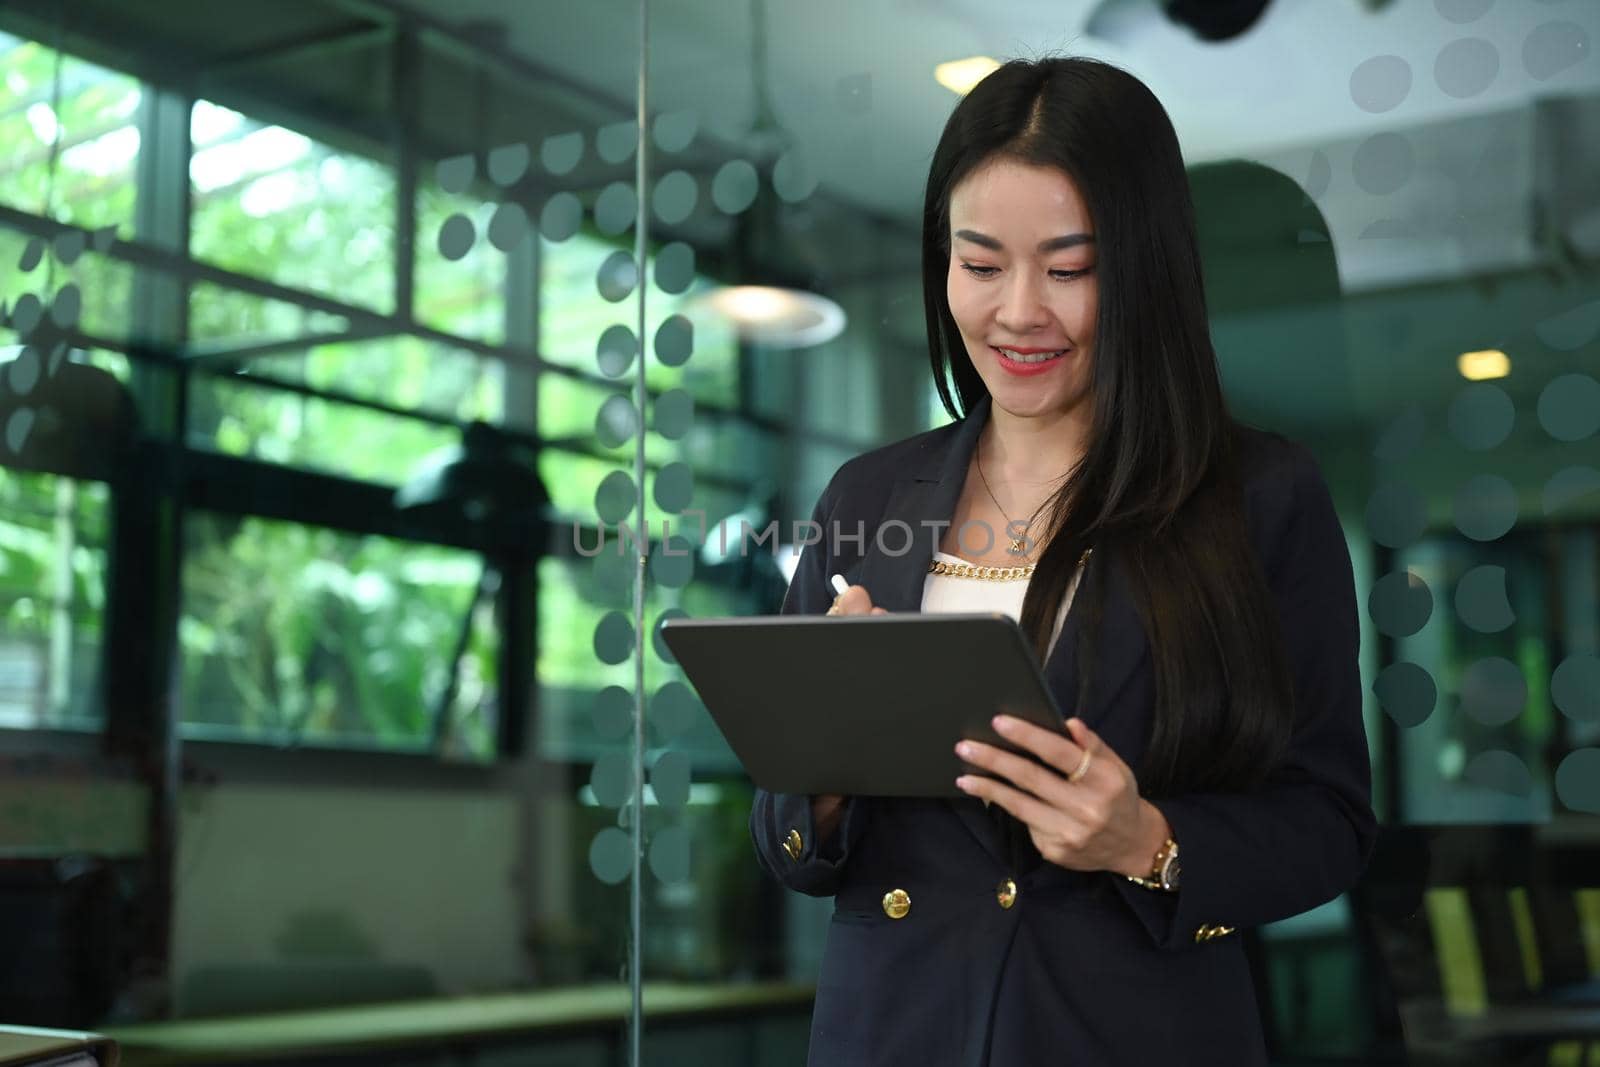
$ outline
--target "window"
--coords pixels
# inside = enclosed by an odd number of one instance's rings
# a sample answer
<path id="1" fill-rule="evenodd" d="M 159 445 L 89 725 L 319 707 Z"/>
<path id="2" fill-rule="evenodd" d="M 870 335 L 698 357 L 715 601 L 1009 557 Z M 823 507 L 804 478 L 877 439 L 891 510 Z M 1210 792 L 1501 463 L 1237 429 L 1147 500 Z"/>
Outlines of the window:
<path id="1" fill-rule="evenodd" d="M 582 232 L 560 243 L 542 239 L 540 353 L 547 361 L 595 374 L 598 338 L 614 323 L 634 332 L 637 328 L 637 306 L 632 297 L 617 303 L 608 302 L 599 292 L 596 279 L 605 260 L 617 251 L 632 253 L 631 244 L 624 246 Z M 653 391 L 684 388 L 699 402 L 733 408 L 739 404 L 738 343 L 728 323 L 693 313 L 694 299 L 712 284 L 705 276 L 696 276 L 684 294 L 667 294 L 652 285 L 646 301 L 646 385 Z M 673 368 L 654 358 L 654 334 L 668 318 L 681 315 L 693 322 L 693 353 L 685 364 Z M 653 256 L 648 276 L 654 277 Z"/>
<path id="2" fill-rule="evenodd" d="M 1431 590 L 1432 610 L 1419 630 L 1394 640 L 1394 661 L 1422 668 L 1437 688 L 1431 709 L 1420 694 L 1379 686 L 1394 717 L 1402 721 L 1401 747 L 1404 817 L 1414 823 L 1542 822 L 1552 818 L 1552 770 L 1566 753 L 1579 744 L 1579 731 L 1553 706 L 1549 682 L 1559 650 L 1593 618 L 1583 607 L 1592 606 L 1594 530 L 1580 527 L 1564 537 L 1549 529 L 1529 528 L 1485 544 L 1450 535 L 1434 535 L 1398 553 L 1395 568 L 1413 576 L 1412 604 L 1420 604 L 1421 589 Z M 1395 628 L 1407 606 L 1378 599 L 1382 621 Z M 1566 592 L 1552 602 L 1550 577 L 1566 569 L 1575 580 L 1557 583 Z"/>
<path id="3" fill-rule="evenodd" d="M 188 116 L 191 157 L 146 195 L 171 197 L 187 182 L 189 254 L 219 270 L 182 278 L 187 318 L 171 338 L 185 379 L 184 426 L 146 425 L 146 432 L 168 445 L 248 462 L 249 492 L 274 494 L 254 516 L 252 498 L 233 490 L 191 498 L 182 524 L 178 636 L 182 730 L 187 738 L 444 754 L 485 761 L 495 756 L 499 643 L 482 555 L 462 549 L 401 540 L 375 517 L 372 531 L 359 530 L 362 519 L 298 511 L 296 471 L 351 479 L 383 488 L 402 484 L 473 422 L 535 424 L 542 442 L 538 465 L 558 523 L 595 522 L 595 492 L 607 474 L 626 468 L 633 442 L 607 448 L 596 439 L 596 415 L 605 397 L 622 390 L 596 364 L 596 341 L 608 325 L 636 326 L 634 298 L 607 302 L 596 286 L 596 274 L 607 255 L 631 249 L 588 228 L 559 243 L 536 235 L 531 221 L 519 250 L 537 259 L 539 319 L 525 342 L 559 369 L 526 386 L 527 374 L 489 347 L 507 342 L 514 255 L 490 237 L 502 196 L 485 182 L 446 190 L 439 171 L 427 161 L 418 168 L 415 204 L 414 289 L 398 293 L 401 180 L 392 161 L 365 156 L 334 132 L 267 122 L 215 101 L 196 101 Z M 694 313 L 695 298 L 712 284 L 696 274 L 683 293 L 667 294 L 654 285 L 654 255 L 642 362 L 654 397 L 678 388 L 689 392 L 699 413 L 680 438 L 659 434 L 646 411 L 648 530 L 657 537 L 669 520 L 696 551 L 696 580 L 687 590 L 651 587 L 651 617 L 671 607 L 697 614 L 771 610 L 773 588 L 751 583 L 750 561 L 700 554 L 704 532 L 694 517 L 667 516 L 654 501 L 654 470 L 687 462 L 694 471 L 693 504 L 710 526 L 731 515 L 759 520 L 772 488 L 752 484 L 755 473 L 781 467 L 779 432 L 742 408 L 744 356 L 728 325 Z M 6 640 L 0 688 L 9 725 L 43 725 L 93 717 L 85 702 L 98 666 L 109 498 L 105 487 L 46 475 L 6 474 Z M 149 240 L 132 232 L 144 96 L 138 82 L 26 41 L 0 37 L 0 202 L 94 230 L 115 226 L 114 237 Z M 554 555 L 538 571 L 541 621 L 537 671 L 548 755 L 580 762 L 593 758 L 593 696 L 610 684 L 631 684 L 632 663 L 601 664 L 593 648 L 594 626 L 608 609 L 606 563 L 577 556 L 560 526 Z M 9 295 L 33 291 L 47 309 L 54 290 L 71 281 L 83 294 L 79 329 L 110 345 L 126 343 L 133 318 L 136 269 L 110 232 L 73 250 L 49 248 L 26 278 L 21 264 L 36 237 L 25 229 L 0 229 L 0 273 Z M 654 356 L 654 331 L 670 316 L 693 322 L 692 356 L 669 367 Z M 682 741 L 716 768 L 735 766 L 702 709 L 684 722 Z M 136 391 L 168 372 L 105 354 Z M 652 688 L 682 678 L 652 650 L 648 676 Z M 70 595 L 55 597 L 58 557 L 72 561 Z M 464 220 L 473 239 L 463 247 L 441 237 Z M 158 281 L 167 267 L 138 266 Z M 129 491 L 158 491 L 159 478 Z"/>
<path id="4" fill-rule="evenodd" d="M 0 727 L 94 727 L 103 714 L 94 701 L 103 631 L 107 525 L 109 496 L 106 485 L 49 474 L 17 471 L 0 466 Z"/>
<path id="5" fill-rule="evenodd" d="M 88 229 L 126 225 L 133 215 L 135 192 L 133 176 L 141 146 L 136 117 L 142 96 L 137 80 L 54 51 L 45 45 L 0 33 L 0 204 Z"/>
<path id="6" fill-rule="evenodd" d="M 256 122 L 228 108 L 200 100 L 191 113 L 192 156 L 189 169 L 192 193 L 191 254 L 227 268 L 380 312 L 394 309 L 395 181 L 392 170 L 380 163 L 336 151 L 297 132 Z"/>
<path id="7" fill-rule="evenodd" d="M 477 595 L 484 565 L 475 553 L 276 521 L 201 511 L 190 516 L 185 532 L 181 623 L 183 733 L 186 737 L 431 752 L 482 762 L 494 756 L 496 648 L 491 597 Z M 465 650 L 452 671 L 452 655 L 466 632 Z"/>
<path id="8" fill-rule="evenodd" d="M 416 233 L 414 315 L 420 324 L 459 336 L 497 344 L 506 341 L 506 256 L 487 237 L 498 205 L 472 195 L 470 191 L 450 194 L 438 186 L 425 166 L 419 185 L 416 207 Z M 466 225 L 465 236 L 456 228 Z"/>

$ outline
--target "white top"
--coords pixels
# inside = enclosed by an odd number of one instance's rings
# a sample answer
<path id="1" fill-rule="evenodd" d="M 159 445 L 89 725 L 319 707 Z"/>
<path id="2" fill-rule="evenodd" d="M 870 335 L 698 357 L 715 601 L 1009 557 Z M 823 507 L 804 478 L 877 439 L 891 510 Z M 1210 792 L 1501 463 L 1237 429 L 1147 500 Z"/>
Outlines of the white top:
<path id="1" fill-rule="evenodd" d="M 973 578 L 929 573 L 925 577 L 921 611 L 928 613 L 974 613 L 1001 612 L 1020 622 L 1023 603 L 1030 578 L 1022 577 L 1002 580 Z M 1081 579 L 1083 570 L 1080 565 L 1070 581 L 1056 618 L 1047 654 L 1054 646 Z M 947 563 L 971 565 L 969 561 L 941 552 L 934 552 L 934 558 Z"/>

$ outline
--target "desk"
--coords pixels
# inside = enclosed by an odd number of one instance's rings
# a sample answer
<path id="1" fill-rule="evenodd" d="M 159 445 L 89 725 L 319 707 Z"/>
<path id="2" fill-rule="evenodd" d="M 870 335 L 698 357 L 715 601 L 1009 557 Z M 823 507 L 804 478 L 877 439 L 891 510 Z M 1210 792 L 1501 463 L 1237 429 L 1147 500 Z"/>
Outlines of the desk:
<path id="1" fill-rule="evenodd" d="M 124 1067 L 165 1067 L 169 1065 L 286 1062 L 312 1057 L 370 1058 L 383 1053 L 460 1050 L 581 1034 L 610 1037 L 620 1046 L 625 1034 L 632 1000 L 627 987 L 608 984 L 233 1017 L 152 1023 L 109 1028 L 104 1032 L 121 1046 Z M 815 987 L 789 983 L 703 984 L 648 983 L 643 993 L 647 1035 L 655 1028 L 727 1018 L 790 1016 L 809 1019 Z"/>
<path id="2" fill-rule="evenodd" d="M 48 1062 L 59 1062 L 75 1053 L 88 1054 L 103 1067 L 118 1067 L 118 1049 L 103 1035 L 81 1032 L 6 1025 L 0 1025 L 0 1065 L 15 1064 L 40 1064 Z"/>

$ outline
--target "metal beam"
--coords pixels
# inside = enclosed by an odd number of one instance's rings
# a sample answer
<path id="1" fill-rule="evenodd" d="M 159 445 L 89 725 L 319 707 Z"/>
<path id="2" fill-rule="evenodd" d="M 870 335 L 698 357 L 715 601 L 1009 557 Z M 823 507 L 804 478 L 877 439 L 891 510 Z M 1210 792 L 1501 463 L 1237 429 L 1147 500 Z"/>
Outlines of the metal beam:
<path id="1" fill-rule="evenodd" d="M 297 336 L 289 338 L 234 345 L 212 342 L 193 343 L 182 346 L 174 352 L 178 359 L 198 365 L 234 363 L 249 359 L 286 353 L 302 357 L 310 347 L 327 344 L 360 342 L 401 335 L 395 331 L 383 331 L 367 332 L 350 330 Z"/>
<path id="2" fill-rule="evenodd" d="M 135 265 L 285 303 L 350 319 L 353 339 L 404 334 L 600 388 L 616 389 L 618 382 L 565 364 L 550 362 L 525 346 L 491 343 L 457 335 L 292 288 L 186 258 L 180 258 L 139 241 L 117 237 L 104 254 Z M 795 437 L 801 442 L 861 451 L 876 443 L 835 434 L 802 431 L 778 419 L 696 399 L 695 417 L 738 421 L 764 432 Z M 0 204 L 0 226 L 51 239 L 67 232 L 77 232 L 92 240 L 94 231 L 43 218 Z M 120 351 L 138 348 L 129 355 L 147 358 L 164 351 L 171 358 L 182 354 L 184 346 L 157 349 L 135 338 L 120 340 L 83 335 L 88 346 Z M 660 396 L 660 390 L 650 390 L 651 397 Z"/>
<path id="3" fill-rule="evenodd" d="M 291 59 L 325 58 L 348 50 L 353 47 L 364 46 L 389 35 L 388 26 L 362 21 L 321 28 L 227 53 L 195 68 L 196 73 L 204 75 L 232 72 Z"/>

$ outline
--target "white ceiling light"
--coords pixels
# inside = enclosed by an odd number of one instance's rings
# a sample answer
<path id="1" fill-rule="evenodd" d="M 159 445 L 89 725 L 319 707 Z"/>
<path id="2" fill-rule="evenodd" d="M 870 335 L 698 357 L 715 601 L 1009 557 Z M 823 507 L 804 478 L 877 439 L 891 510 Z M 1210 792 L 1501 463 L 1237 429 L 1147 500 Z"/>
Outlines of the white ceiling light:
<path id="1" fill-rule="evenodd" d="M 975 56 L 941 63 L 936 66 L 935 73 L 936 80 L 943 86 L 960 95 L 964 95 L 1000 66 L 999 62 L 987 56 Z"/>
<path id="2" fill-rule="evenodd" d="M 799 348 L 822 344 L 838 336 L 846 325 L 846 314 L 837 303 L 818 294 L 793 288 L 763 285 L 736 285 L 713 290 L 695 300 L 696 307 L 722 317 L 734 326 L 741 338 L 748 342 L 778 348 Z"/>
<path id="3" fill-rule="evenodd" d="M 766 27 L 764 0 L 752 0 L 752 74 L 755 118 L 748 137 L 767 187 L 736 221 L 723 276 L 733 283 L 704 293 L 693 301 L 692 308 L 724 318 L 735 330 L 742 341 L 774 348 L 798 348 L 816 346 L 837 337 L 845 328 L 846 314 L 836 302 L 808 289 L 822 273 L 801 234 L 786 230 L 776 179 L 780 159 L 796 150 L 794 141 L 780 125 L 767 92 Z"/>
<path id="4" fill-rule="evenodd" d="M 1467 380 L 1478 381 L 1507 377 L 1510 370 L 1510 361 L 1504 352 L 1499 350 L 1484 350 L 1464 353 L 1458 357 L 1458 371 Z"/>

